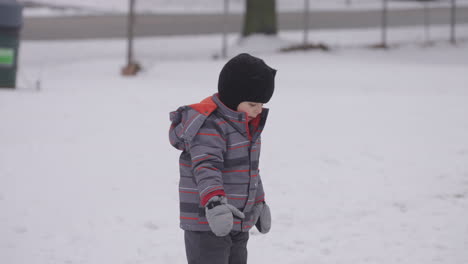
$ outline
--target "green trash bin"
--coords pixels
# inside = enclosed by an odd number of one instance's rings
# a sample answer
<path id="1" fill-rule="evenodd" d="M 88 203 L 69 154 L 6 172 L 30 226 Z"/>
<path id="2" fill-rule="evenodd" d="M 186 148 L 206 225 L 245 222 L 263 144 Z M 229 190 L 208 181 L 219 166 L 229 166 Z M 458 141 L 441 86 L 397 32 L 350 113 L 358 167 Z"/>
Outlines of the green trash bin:
<path id="1" fill-rule="evenodd" d="M 22 26 L 22 6 L 14 0 L 0 0 L 0 88 L 16 88 L 17 61 L 20 38 L 20 30 Z"/>

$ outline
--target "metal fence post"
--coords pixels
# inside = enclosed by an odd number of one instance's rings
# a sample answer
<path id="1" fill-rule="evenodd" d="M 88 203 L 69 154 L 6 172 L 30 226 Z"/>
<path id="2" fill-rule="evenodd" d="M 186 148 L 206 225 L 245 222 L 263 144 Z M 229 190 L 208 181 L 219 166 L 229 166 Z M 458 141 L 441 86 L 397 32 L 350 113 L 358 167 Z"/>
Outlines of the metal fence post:
<path id="1" fill-rule="evenodd" d="M 229 5 L 229 0 L 224 0 L 224 9 L 223 28 L 222 47 L 222 56 L 223 58 L 227 58 L 227 39 L 228 23 Z"/>
<path id="2" fill-rule="evenodd" d="M 134 4 L 135 0 L 130 0 L 129 3 L 129 8 L 128 23 L 127 30 L 128 42 L 127 49 L 128 47 L 127 54 L 127 65 L 129 65 L 134 62 L 133 61 L 133 47 L 134 27 Z"/>
<path id="3" fill-rule="evenodd" d="M 456 33 L 455 29 L 456 25 L 456 0 L 451 0 L 451 26 L 450 41 L 452 44 L 456 44 Z"/>
<path id="4" fill-rule="evenodd" d="M 382 28 L 382 42 L 381 44 L 383 48 L 386 48 L 387 46 L 387 26 L 388 4 L 388 0 L 382 0 L 382 20 L 381 24 Z"/>
<path id="5" fill-rule="evenodd" d="M 429 44 L 430 42 L 430 15 L 429 2 L 427 1 L 423 3 L 424 15 L 424 22 L 425 40 L 426 44 Z"/>
<path id="6" fill-rule="evenodd" d="M 140 65 L 134 61 L 133 50 L 134 27 L 134 20 L 135 22 L 134 12 L 135 0 L 129 0 L 129 9 L 127 25 L 127 65 L 122 69 L 121 74 L 129 76 L 134 75 L 141 69 Z"/>
<path id="7" fill-rule="evenodd" d="M 310 0 L 304 0 L 304 29 L 303 44 L 305 47 L 308 43 L 309 23 L 309 19 L 310 13 L 309 11 L 310 7 Z"/>

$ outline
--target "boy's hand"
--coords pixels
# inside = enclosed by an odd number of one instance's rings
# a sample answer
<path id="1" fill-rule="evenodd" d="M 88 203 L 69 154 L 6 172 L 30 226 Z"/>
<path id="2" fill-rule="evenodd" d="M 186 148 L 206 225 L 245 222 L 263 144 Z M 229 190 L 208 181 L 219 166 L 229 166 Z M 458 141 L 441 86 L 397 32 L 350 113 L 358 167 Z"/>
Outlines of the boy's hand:
<path id="1" fill-rule="evenodd" d="M 254 217 L 259 219 L 255 221 L 255 224 L 260 233 L 265 234 L 269 232 L 271 228 L 271 214 L 269 206 L 264 202 L 254 205 L 253 209 Z"/>
<path id="2" fill-rule="evenodd" d="M 246 216 L 243 213 L 233 206 L 227 203 L 226 197 L 219 196 L 215 196 L 210 199 L 205 207 L 207 220 L 212 231 L 216 236 L 226 236 L 231 232 L 233 225 L 234 220 L 233 215 L 234 215 L 242 219 Z"/>

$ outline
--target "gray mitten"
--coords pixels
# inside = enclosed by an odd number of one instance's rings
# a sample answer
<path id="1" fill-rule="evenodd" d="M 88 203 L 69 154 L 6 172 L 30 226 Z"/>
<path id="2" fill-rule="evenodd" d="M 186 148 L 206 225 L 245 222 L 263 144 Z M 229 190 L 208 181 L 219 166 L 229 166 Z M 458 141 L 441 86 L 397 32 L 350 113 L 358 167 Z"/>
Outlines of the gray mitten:
<path id="1" fill-rule="evenodd" d="M 271 228 L 271 214 L 269 206 L 264 202 L 254 206 L 254 209 L 253 207 L 255 217 L 258 217 L 258 219 L 255 223 L 256 226 L 260 233 L 265 234 L 269 232 Z"/>
<path id="2" fill-rule="evenodd" d="M 207 220 L 212 231 L 216 236 L 226 236 L 231 232 L 233 225 L 234 220 L 233 215 L 234 215 L 242 219 L 245 217 L 244 214 L 235 207 L 227 203 L 226 197 L 219 196 L 215 196 L 210 199 L 205 207 Z"/>

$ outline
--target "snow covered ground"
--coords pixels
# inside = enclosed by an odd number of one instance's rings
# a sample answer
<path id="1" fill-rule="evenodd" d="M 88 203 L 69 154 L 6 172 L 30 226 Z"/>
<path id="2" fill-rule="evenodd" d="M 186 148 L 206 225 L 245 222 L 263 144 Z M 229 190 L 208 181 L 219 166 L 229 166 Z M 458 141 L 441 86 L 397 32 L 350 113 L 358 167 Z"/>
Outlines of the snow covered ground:
<path id="1" fill-rule="evenodd" d="M 299 33 L 283 33 L 278 41 L 256 39 L 231 49 L 232 53 L 251 49 L 278 70 L 276 92 L 268 106 L 272 111 L 264 133 L 261 167 L 268 202 L 272 208 L 273 226 L 271 233 L 264 236 L 253 230 L 249 246 L 249 263 L 373 263 L 384 264 L 407 263 L 468 264 L 468 45 L 463 41 L 456 47 L 441 43 L 426 48 L 410 45 L 386 51 L 358 48 L 355 43 L 373 40 L 377 32 L 350 31 L 346 32 L 323 32 L 316 32 L 315 36 L 328 37 L 343 48 L 328 53 L 316 52 L 275 53 L 275 44 L 301 39 Z M 121 264 L 184 263 L 183 233 L 178 227 L 178 152 L 168 144 L 168 113 L 181 105 L 197 102 L 216 91 L 217 75 L 225 61 L 210 59 L 219 49 L 219 37 L 214 36 L 141 39 L 137 41 L 139 59 L 146 70 L 136 77 L 126 78 L 117 74 L 124 63 L 125 40 L 105 40 L 42 42 L 23 42 L 21 48 L 19 86 L 17 90 L 0 90 L 0 263 L 17 264 L 81 263 L 86 264 L 116 263 Z M 391 31 L 411 40 L 420 31 Z M 40 80 L 40 89 L 36 89 L 36 80 Z M 433 37 L 446 37 L 433 32 Z"/>
<path id="2" fill-rule="evenodd" d="M 68 7 L 64 9 L 36 8 L 31 8 L 25 9 L 25 15 L 30 16 L 80 15 L 86 15 L 100 13 L 124 13 L 128 11 L 128 0 L 44 0 L 19 0 L 19 2 L 33 2 L 58 7 Z M 139 13 L 221 13 L 223 9 L 224 0 L 136 0 L 136 11 Z M 374 9 L 381 9 L 382 5 L 382 0 L 310 0 L 310 10 L 322 10 L 345 9 L 351 10 Z M 281 12 L 304 10 L 304 0 L 277 0 L 277 8 Z M 394 0 L 389 2 L 389 8 L 419 8 L 423 7 L 424 3 L 414 1 Z M 242 13 L 245 9 L 245 0 L 229 0 L 230 11 L 236 13 Z M 429 6 L 433 7 L 450 6 L 450 0 L 443 0 L 429 3 Z M 468 6 L 468 0 L 457 0 L 458 6 Z"/>

